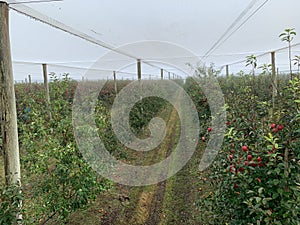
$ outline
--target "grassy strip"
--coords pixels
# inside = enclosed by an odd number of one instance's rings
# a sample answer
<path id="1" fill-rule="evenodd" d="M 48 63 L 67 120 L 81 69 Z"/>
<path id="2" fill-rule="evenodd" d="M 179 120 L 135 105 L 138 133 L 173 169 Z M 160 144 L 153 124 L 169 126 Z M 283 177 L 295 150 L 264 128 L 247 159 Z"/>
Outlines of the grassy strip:
<path id="1" fill-rule="evenodd" d="M 208 223 L 199 220 L 199 214 L 205 213 L 197 210 L 196 203 L 197 195 L 201 194 L 203 190 L 207 191 L 210 188 L 199 184 L 199 175 L 198 168 L 203 150 L 205 149 L 205 145 L 201 142 L 197 147 L 197 149 L 191 160 L 189 162 L 181 171 L 167 181 L 167 183 L 164 200 L 160 225 L 170 224 L 174 225 L 178 224 L 189 224 L 193 225 L 206 224 Z"/>
<path id="2" fill-rule="evenodd" d="M 151 215 L 151 208 L 155 199 L 156 192 L 158 191 L 158 185 L 150 185 L 150 186 L 134 188 L 133 191 L 136 189 L 138 193 L 136 196 L 137 198 L 131 202 L 127 209 L 125 213 L 125 219 L 123 220 L 119 217 L 115 224 L 130 224 L 134 225 L 139 224 L 144 224 L 150 219 Z M 171 142 L 173 135 L 173 131 L 172 127 L 174 122 L 173 119 L 174 115 L 174 109 L 170 108 L 163 111 L 160 116 L 168 121 L 167 125 L 168 129 L 166 137 L 162 145 L 155 150 L 151 151 L 151 156 L 146 159 L 145 163 L 150 165 L 157 161 L 160 161 L 164 159 L 167 153 L 169 143 Z M 138 162 L 143 155 L 139 155 L 136 159 Z M 148 177 L 145 173 L 145 179 Z"/>
<path id="3" fill-rule="evenodd" d="M 149 208 L 150 215 L 148 219 L 145 223 L 146 224 L 159 224 L 162 214 L 162 207 L 164 199 L 165 194 L 165 190 L 167 181 L 159 182 L 156 186 L 156 191 L 154 196 L 152 200 L 150 210 Z M 179 134 L 180 133 L 175 131 L 177 131 L 177 127 L 176 127 L 179 122 L 178 116 L 176 111 L 174 108 L 170 115 L 170 117 L 168 123 L 169 132 L 165 139 L 164 145 L 161 147 L 161 151 L 164 155 L 163 154 L 163 159 L 169 156 L 174 149 L 177 145 L 178 138 Z"/>
<path id="4" fill-rule="evenodd" d="M 132 225 L 137 224 L 144 224 L 143 222 L 147 220 L 152 202 L 152 199 L 157 189 L 157 185 L 152 185 L 144 187 L 130 187 L 116 184 L 113 189 L 100 195 L 90 208 L 85 210 L 80 210 L 70 216 L 70 220 L 69 224 L 83 224 L 87 225 L 98 224 L 118 224 L 116 225 L 128 224 Z M 131 164 L 139 163 L 140 160 L 143 160 L 143 163 L 150 165 L 164 158 L 165 158 L 167 148 L 161 147 L 157 147 L 159 148 L 149 152 L 145 160 L 141 158 L 146 156 L 137 151 L 130 159 Z M 168 121 L 173 108 L 169 107 L 160 112 L 160 117 Z M 167 133 L 166 138 L 161 146 L 165 145 L 172 139 L 172 135 Z M 123 196 L 129 196 L 129 201 L 123 201 L 119 199 Z M 172 131 L 168 128 L 168 132 Z M 167 125 L 170 126 L 171 122 Z"/>
<path id="5" fill-rule="evenodd" d="M 129 187 L 120 185 L 116 185 L 114 189 L 107 192 L 100 196 L 93 207 L 83 213 L 79 212 L 69 224 L 115 224 L 119 225 L 126 224 L 134 225 L 143 224 L 201 224 L 197 219 L 197 213 L 201 213 L 196 210 L 195 201 L 199 188 L 197 171 L 201 155 L 205 147 L 203 143 L 200 143 L 195 154 L 188 164 L 176 175 L 169 179 L 156 185 L 152 185 L 144 187 Z M 149 165 L 150 165 L 165 158 L 176 146 L 177 139 L 180 134 L 180 122 L 176 113 L 175 109 L 170 107 L 161 112 L 160 117 L 168 121 L 167 125 L 168 129 L 166 137 L 160 147 L 152 151 L 148 152 L 146 159 L 141 158 L 146 156 L 138 152 L 131 159 L 131 164 L 139 164 L 140 160 Z M 120 196 L 128 196 L 129 200 L 127 201 L 120 200 Z M 96 219 L 91 219 L 97 215 Z M 145 178 L 148 176 L 145 173 Z M 75 223 L 75 217 L 77 222 Z"/>

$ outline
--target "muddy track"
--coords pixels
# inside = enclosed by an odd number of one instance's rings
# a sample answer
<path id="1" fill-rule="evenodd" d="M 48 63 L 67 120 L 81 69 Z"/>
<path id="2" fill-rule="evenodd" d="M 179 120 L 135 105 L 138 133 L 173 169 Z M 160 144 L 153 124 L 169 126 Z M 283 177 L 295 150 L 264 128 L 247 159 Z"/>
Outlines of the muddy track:
<path id="1" fill-rule="evenodd" d="M 144 223 L 147 225 L 154 225 L 158 224 L 161 220 L 163 211 L 163 204 L 166 186 L 167 181 L 164 181 L 157 184 L 156 191 L 152 200 L 150 210 L 149 216 L 146 222 Z M 174 147 L 175 143 L 171 140 L 178 135 L 176 131 L 177 126 L 176 126 L 178 123 L 176 115 L 176 111 L 173 109 L 170 116 L 168 123 L 172 124 L 171 125 L 171 128 L 170 133 L 167 138 L 168 139 L 167 144 L 167 146 L 163 146 L 166 150 L 165 158 L 169 156 L 171 153 Z"/>
<path id="2" fill-rule="evenodd" d="M 197 176 L 196 172 L 203 147 L 200 143 L 194 156 L 185 167 L 174 176 L 167 180 L 154 185 L 139 187 L 133 187 L 121 185 L 115 185 L 113 189 L 99 196 L 94 206 L 89 210 L 93 212 L 93 216 L 97 214 L 98 219 L 91 219 L 91 222 L 81 223 L 70 223 L 73 224 L 83 224 L 87 225 L 91 224 L 112 225 L 168 225 L 185 224 L 190 225 L 202 223 L 197 222 L 195 216 L 198 213 L 195 209 L 195 201 L 198 188 L 197 185 Z M 161 112 L 160 117 L 165 119 L 168 128 L 165 139 L 161 145 L 154 151 L 150 151 L 146 161 L 142 158 L 144 155 L 137 153 L 135 160 L 138 162 L 142 159 L 146 164 L 150 165 L 164 159 L 172 153 L 173 149 L 177 146 L 178 138 L 180 134 L 180 123 L 178 115 L 175 109 L 170 107 Z M 144 178 L 147 179 L 147 173 Z M 90 215 L 87 212 L 87 217 Z"/>
<path id="3" fill-rule="evenodd" d="M 162 208 L 166 185 L 166 181 L 157 184 L 144 187 L 135 187 L 131 188 L 131 193 L 133 196 L 133 198 L 125 211 L 119 215 L 116 219 L 112 224 L 128 224 L 132 225 L 139 224 L 146 224 L 150 225 L 158 224 L 161 219 L 162 212 Z M 175 108 L 170 112 L 168 110 L 163 113 L 162 117 L 169 116 L 167 120 L 168 128 L 168 132 L 165 140 L 156 152 L 153 152 L 147 163 L 151 164 L 155 162 L 160 161 L 170 154 L 175 144 L 172 140 L 176 139 L 176 124 L 178 120 L 177 114 Z"/>

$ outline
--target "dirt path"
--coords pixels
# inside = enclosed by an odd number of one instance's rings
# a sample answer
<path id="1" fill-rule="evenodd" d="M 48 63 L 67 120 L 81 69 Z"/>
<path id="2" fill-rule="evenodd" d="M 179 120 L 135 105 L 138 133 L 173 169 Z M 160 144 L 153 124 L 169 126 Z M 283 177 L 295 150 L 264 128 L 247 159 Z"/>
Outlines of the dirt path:
<path id="1" fill-rule="evenodd" d="M 186 166 L 178 173 L 174 176 L 163 182 L 153 185 L 141 187 L 132 187 L 120 185 L 116 185 L 112 190 L 100 196 L 93 207 L 86 211 L 76 213 L 71 219 L 70 224 L 83 224 L 87 225 L 91 224 L 112 225 L 140 225 L 144 224 L 149 225 L 200 224 L 196 219 L 197 212 L 195 208 L 195 201 L 198 188 L 197 181 L 197 168 L 201 154 L 201 149 L 204 146 L 198 146 L 198 150 Z M 176 146 L 179 133 L 180 133 L 180 122 L 176 111 L 174 108 L 163 111 L 161 117 L 166 119 L 168 129 L 166 137 L 164 141 L 158 149 L 149 152 L 147 156 L 147 164 L 152 164 L 162 160 L 168 156 Z M 137 152 L 135 161 L 139 161 L 144 155 Z"/>

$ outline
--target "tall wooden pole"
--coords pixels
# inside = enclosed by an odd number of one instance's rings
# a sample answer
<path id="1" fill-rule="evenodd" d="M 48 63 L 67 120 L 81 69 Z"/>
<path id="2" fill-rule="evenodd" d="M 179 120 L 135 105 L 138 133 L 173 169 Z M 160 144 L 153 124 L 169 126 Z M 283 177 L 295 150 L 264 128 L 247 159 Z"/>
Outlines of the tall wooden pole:
<path id="1" fill-rule="evenodd" d="M 8 4 L 0 0 L 0 104 L 1 114 L 0 112 L 3 151 L 4 157 L 4 163 L 6 179 L 6 185 L 16 184 L 21 185 L 21 178 L 20 165 L 19 152 L 18 135 L 17 124 L 16 105 L 14 85 L 12 66 L 10 45 L 9 32 L 9 17 Z"/>
<path id="2" fill-rule="evenodd" d="M 168 79 L 170 80 L 171 79 L 170 74 L 170 72 L 168 72 Z"/>
<path id="3" fill-rule="evenodd" d="M 163 80 L 163 77 L 164 73 L 163 69 L 159 70 L 161 71 L 161 80 Z"/>
<path id="4" fill-rule="evenodd" d="M 272 83 L 272 104 L 271 117 L 275 116 L 274 115 L 275 105 L 275 98 L 277 95 L 277 78 L 276 73 L 275 56 L 275 52 L 271 52 L 271 57 L 272 73 L 272 79 L 271 77 Z"/>
<path id="5" fill-rule="evenodd" d="M 50 120 L 52 120 L 52 117 L 50 103 L 50 94 L 49 90 L 48 77 L 47 68 L 47 64 L 43 63 L 45 64 L 42 64 L 43 72 L 44 84 L 45 90 L 46 100 L 48 115 Z"/>
<path id="6" fill-rule="evenodd" d="M 29 86 L 30 85 L 31 85 L 32 82 L 31 75 L 28 75 Z"/>
<path id="7" fill-rule="evenodd" d="M 113 71 L 114 81 L 114 86 L 116 95 L 118 93 L 117 84 L 116 71 Z"/>
<path id="8" fill-rule="evenodd" d="M 229 67 L 230 66 L 226 65 L 226 79 L 230 78 L 229 77 Z"/>
<path id="9" fill-rule="evenodd" d="M 137 61 L 137 70 L 138 80 L 141 80 L 141 61 L 139 58 Z"/>
<path id="10" fill-rule="evenodd" d="M 271 52 L 271 56 L 272 72 L 272 82 L 273 92 L 273 96 L 276 97 L 277 95 L 277 76 L 276 72 L 275 57 L 275 52 Z"/>
<path id="11" fill-rule="evenodd" d="M 30 92 L 31 90 L 31 84 L 32 82 L 31 75 L 28 75 L 28 81 Z"/>

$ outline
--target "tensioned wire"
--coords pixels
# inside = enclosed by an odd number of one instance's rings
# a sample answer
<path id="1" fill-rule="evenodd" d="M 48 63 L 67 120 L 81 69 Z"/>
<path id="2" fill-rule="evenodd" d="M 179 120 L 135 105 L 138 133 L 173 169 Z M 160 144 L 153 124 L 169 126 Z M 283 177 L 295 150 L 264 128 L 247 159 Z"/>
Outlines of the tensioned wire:
<path id="1" fill-rule="evenodd" d="M 143 61 L 143 59 L 118 49 L 112 45 L 100 40 L 93 37 L 83 32 L 77 30 L 59 21 L 52 18 L 33 9 L 21 3 L 14 0 L 11 0 L 9 6 L 9 7 L 17 12 L 27 16 L 55 28 L 82 39 L 94 44 L 112 51 L 124 56 L 126 56 L 132 59 L 139 60 Z M 164 69 L 159 67 L 148 62 L 143 62 L 151 66 L 160 69 Z"/>

